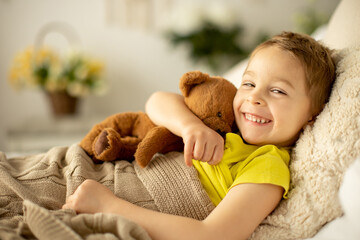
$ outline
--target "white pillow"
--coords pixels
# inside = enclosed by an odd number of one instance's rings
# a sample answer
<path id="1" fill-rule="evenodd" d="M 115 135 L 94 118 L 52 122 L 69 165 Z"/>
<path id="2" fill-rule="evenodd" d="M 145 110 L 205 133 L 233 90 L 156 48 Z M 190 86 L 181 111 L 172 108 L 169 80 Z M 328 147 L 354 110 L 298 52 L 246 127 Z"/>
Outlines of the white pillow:
<path id="1" fill-rule="evenodd" d="M 326 223 L 342 215 L 342 211 L 338 195 L 338 191 L 345 171 L 348 167 L 360 153 L 360 46 L 339 51 L 335 55 L 337 62 L 337 77 L 329 101 L 317 118 L 313 126 L 308 126 L 300 137 L 293 151 L 290 164 L 291 178 L 289 198 L 282 201 L 272 214 L 268 216 L 252 235 L 252 239 L 299 239 L 312 237 Z"/>
<path id="2" fill-rule="evenodd" d="M 330 20 L 328 25 L 328 29 L 324 39 L 324 42 L 331 48 L 340 49 L 349 47 L 360 46 L 360 16 L 359 12 L 360 8 L 360 0 L 342 0 L 337 7 Z"/>
<path id="3" fill-rule="evenodd" d="M 360 227 L 359 229 L 360 216 L 360 158 L 357 159 L 349 168 L 344 175 L 344 179 L 339 192 L 339 196 L 342 208 L 344 211 L 344 216 L 341 217 L 328 224 L 313 238 L 310 239 L 313 240 L 350 239 L 360 239 Z"/>

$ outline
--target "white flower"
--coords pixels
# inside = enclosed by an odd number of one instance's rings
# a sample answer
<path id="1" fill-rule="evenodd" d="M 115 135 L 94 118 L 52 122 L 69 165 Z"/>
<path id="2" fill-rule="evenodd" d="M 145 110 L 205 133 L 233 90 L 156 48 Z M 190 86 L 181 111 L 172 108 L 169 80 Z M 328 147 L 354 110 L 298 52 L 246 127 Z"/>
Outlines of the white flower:
<path id="1" fill-rule="evenodd" d="M 74 83 L 69 84 L 67 88 L 68 93 L 72 96 L 76 97 L 80 97 L 89 95 L 90 91 L 89 87 L 78 82 L 74 82 Z"/>
<path id="2" fill-rule="evenodd" d="M 95 95 L 99 95 L 100 96 L 105 95 L 105 94 L 108 90 L 108 85 L 104 83 L 106 82 L 102 80 L 101 81 L 97 81 L 93 84 L 95 85 L 93 91 Z"/>
<path id="3" fill-rule="evenodd" d="M 76 78 L 80 81 L 85 81 L 88 76 L 89 70 L 87 66 L 83 65 L 79 66 L 75 71 L 75 73 L 74 73 Z"/>

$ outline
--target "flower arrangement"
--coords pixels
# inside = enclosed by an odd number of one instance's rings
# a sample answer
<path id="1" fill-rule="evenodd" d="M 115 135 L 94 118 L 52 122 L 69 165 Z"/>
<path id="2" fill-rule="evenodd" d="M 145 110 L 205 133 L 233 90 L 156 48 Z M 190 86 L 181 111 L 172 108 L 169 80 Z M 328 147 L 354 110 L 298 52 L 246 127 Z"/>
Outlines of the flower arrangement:
<path id="1" fill-rule="evenodd" d="M 166 36 L 174 46 L 183 45 L 188 48 L 191 59 L 195 62 L 204 62 L 215 72 L 223 71 L 230 67 L 234 64 L 247 57 L 248 51 L 242 46 L 240 41 L 243 29 L 237 18 L 237 13 L 230 6 L 226 6 L 223 2 L 217 4 L 214 2 L 205 6 L 197 6 L 192 3 L 191 6 L 184 6 L 179 8 L 170 24 L 167 28 Z"/>
<path id="2" fill-rule="evenodd" d="M 33 47 L 29 47 L 17 54 L 14 59 L 9 75 L 9 79 L 10 85 L 16 89 L 31 88 L 40 88 L 47 92 L 64 92 L 73 97 L 83 97 L 92 94 L 102 94 L 105 90 L 105 82 L 102 77 L 103 71 L 103 64 L 99 61 L 91 58 L 79 52 L 70 52 L 66 57 L 62 58 L 51 49 L 47 47 L 43 47 L 37 50 Z"/>

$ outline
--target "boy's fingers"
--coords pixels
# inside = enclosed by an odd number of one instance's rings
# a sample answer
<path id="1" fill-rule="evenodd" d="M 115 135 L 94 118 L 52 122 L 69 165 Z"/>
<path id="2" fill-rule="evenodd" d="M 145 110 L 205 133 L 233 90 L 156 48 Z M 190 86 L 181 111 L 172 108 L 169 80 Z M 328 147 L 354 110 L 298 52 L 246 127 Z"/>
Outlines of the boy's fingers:
<path id="1" fill-rule="evenodd" d="M 66 203 L 62 206 L 62 209 L 70 209 L 71 207 L 71 201 L 70 203 L 67 199 Z"/>
<path id="2" fill-rule="evenodd" d="M 218 160 L 219 161 L 221 161 L 224 154 L 224 145 L 219 146 L 217 147 L 215 152 L 214 154 L 214 158 Z"/>
<path id="3" fill-rule="evenodd" d="M 188 166 L 192 166 L 192 162 L 193 148 L 193 144 L 191 143 L 186 143 L 184 147 L 184 156 L 185 164 Z"/>
<path id="4" fill-rule="evenodd" d="M 74 199 L 73 195 L 74 194 L 70 195 L 66 198 L 66 203 L 68 203 L 72 202 L 73 197 Z"/>
<path id="5" fill-rule="evenodd" d="M 208 163 L 211 165 L 215 165 L 219 163 L 222 159 L 223 154 L 224 152 L 223 148 L 219 147 L 216 146 L 214 152 L 214 153 L 211 159 Z"/>
<path id="6" fill-rule="evenodd" d="M 62 209 L 67 209 L 71 208 L 71 205 L 73 201 L 74 195 L 72 195 L 74 194 L 70 195 L 66 198 L 66 202 L 65 203 L 62 207 Z"/>
<path id="7" fill-rule="evenodd" d="M 190 160 L 186 162 L 186 165 L 189 167 L 193 166 L 192 165 L 192 160 Z"/>
<path id="8" fill-rule="evenodd" d="M 72 209 L 72 208 L 71 204 L 67 203 L 63 205 L 62 208 L 63 209 Z"/>
<path id="9" fill-rule="evenodd" d="M 193 155 L 194 159 L 198 160 L 202 160 L 203 158 L 204 151 L 205 145 L 204 143 L 197 141 L 195 144 L 193 152 Z"/>
<path id="10" fill-rule="evenodd" d="M 215 151 L 214 147 L 211 147 L 211 145 L 207 144 L 203 147 L 205 148 L 204 151 L 202 158 L 200 160 L 203 162 L 207 162 L 211 161 L 212 157 L 213 159 L 214 149 Z"/>

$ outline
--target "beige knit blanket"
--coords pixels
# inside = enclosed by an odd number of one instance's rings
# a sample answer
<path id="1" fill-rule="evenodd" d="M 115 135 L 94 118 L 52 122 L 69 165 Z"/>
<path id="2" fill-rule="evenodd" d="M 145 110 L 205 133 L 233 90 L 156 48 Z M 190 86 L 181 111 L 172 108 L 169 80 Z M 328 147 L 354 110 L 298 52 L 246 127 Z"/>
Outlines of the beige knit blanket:
<path id="1" fill-rule="evenodd" d="M 125 161 L 106 162 L 102 164 L 95 164 L 78 145 L 75 144 L 69 147 L 56 147 L 43 154 L 7 159 L 4 153 L 0 152 L 0 239 L 124 239 L 150 239 L 148 235 L 141 227 L 118 215 L 106 214 L 78 214 L 69 210 L 60 210 L 67 196 L 73 193 L 76 188 L 86 179 L 93 179 L 103 184 L 109 188 L 118 196 L 137 205 L 158 211 L 200 219 L 204 219 L 214 207 L 206 194 L 197 178 L 196 170 L 186 167 L 181 153 L 173 152 L 166 155 L 157 154 L 147 169 L 142 169 L 136 165 Z"/>

